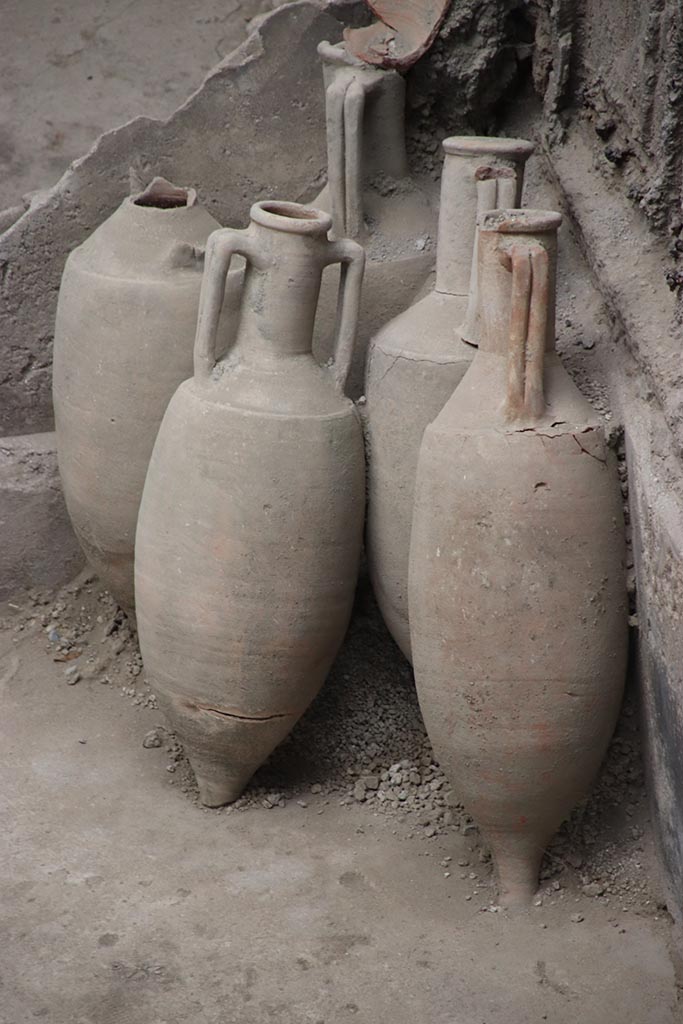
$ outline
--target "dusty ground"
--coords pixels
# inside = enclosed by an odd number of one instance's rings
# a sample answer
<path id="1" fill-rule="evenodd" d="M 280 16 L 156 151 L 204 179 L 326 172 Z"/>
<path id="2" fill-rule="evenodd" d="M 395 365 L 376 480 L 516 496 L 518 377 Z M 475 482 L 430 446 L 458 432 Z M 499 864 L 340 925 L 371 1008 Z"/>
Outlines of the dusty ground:
<path id="1" fill-rule="evenodd" d="M 85 154 L 102 132 L 114 128 L 137 115 L 165 118 L 199 86 L 205 73 L 243 40 L 248 19 L 277 5 L 267 0 L 202 0 L 201 5 L 177 0 L 134 2 L 127 0 L 78 0 L 74 4 L 50 0 L 1 0 L 0 15 L 0 210 L 19 203 L 24 193 L 52 186 L 73 160 Z"/>
<path id="2" fill-rule="evenodd" d="M 633 708 L 629 703 L 596 794 L 554 844 L 536 905 L 517 917 L 497 908 L 486 857 L 471 823 L 443 782 L 424 735 L 409 672 L 381 627 L 366 590 L 361 592 L 351 634 L 320 700 L 252 786 L 240 809 L 209 811 L 198 806 L 182 753 L 166 732 L 141 669 L 133 632 L 108 595 L 88 575 L 57 595 L 36 593 L 5 606 L 0 639 L 3 865 L 2 1024 L 43 1019 L 51 1024 L 246 1024 L 359 1021 L 369 1024 L 524 1024 L 528 1022 L 669 1024 L 678 1021 L 668 915 L 658 899 Z M 359 790 L 358 781 L 377 775 L 378 790 Z"/>

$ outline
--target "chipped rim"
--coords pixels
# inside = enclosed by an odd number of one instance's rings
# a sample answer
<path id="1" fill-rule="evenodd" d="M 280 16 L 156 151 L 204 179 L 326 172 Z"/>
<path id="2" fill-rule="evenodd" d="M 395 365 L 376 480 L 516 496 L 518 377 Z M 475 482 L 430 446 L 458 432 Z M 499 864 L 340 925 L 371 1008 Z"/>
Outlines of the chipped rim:
<path id="1" fill-rule="evenodd" d="M 443 140 L 442 145 L 446 155 L 481 156 L 489 155 L 521 160 L 527 160 L 535 150 L 535 144 L 525 139 L 515 138 L 504 138 L 481 136 L 452 136 Z"/>
<path id="2" fill-rule="evenodd" d="M 558 230 L 563 220 L 562 215 L 556 211 L 524 208 L 522 209 L 500 209 L 487 211 L 481 216 L 480 225 L 480 231 L 490 231 L 505 234 L 529 234 L 553 232 Z"/>

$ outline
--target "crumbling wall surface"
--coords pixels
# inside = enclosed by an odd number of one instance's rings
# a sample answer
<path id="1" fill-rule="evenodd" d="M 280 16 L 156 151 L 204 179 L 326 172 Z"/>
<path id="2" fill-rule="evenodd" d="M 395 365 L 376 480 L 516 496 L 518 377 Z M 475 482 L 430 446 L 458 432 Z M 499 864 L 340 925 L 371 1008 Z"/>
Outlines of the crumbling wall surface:
<path id="1" fill-rule="evenodd" d="M 453 0 L 433 46 L 417 63 L 408 76 L 407 105 L 409 143 L 424 170 L 426 164 L 440 174 L 442 158 L 440 142 L 443 137 L 455 134 L 494 134 L 496 125 L 496 110 L 523 73 L 523 63 L 529 59 L 534 32 L 531 22 L 524 14 L 526 0 Z"/>
<path id="2" fill-rule="evenodd" d="M 683 169 L 683 9 L 680 0 L 619 0 L 605 4 L 602 0 L 584 0 L 582 12 L 577 20 L 575 65 L 580 79 L 586 114 L 595 129 L 597 150 L 617 169 L 629 198 L 641 208 L 656 230 L 669 230 L 675 240 L 681 231 L 680 198 Z"/>
<path id="3" fill-rule="evenodd" d="M 57 295 L 65 258 L 130 192 L 158 174 L 180 184 L 197 188 L 201 200 L 221 223 L 242 226 L 252 200 L 277 194 L 292 199 L 312 196 L 323 181 L 326 159 L 322 79 L 315 46 L 322 38 L 339 39 L 342 26 L 319 5 L 302 0 L 272 12 L 238 50 L 219 64 L 193 96 L 165 122 L 139 118 L 102 136 L 87 155 L 75 163 L 54 188 L 36 198 L 28 212 L 0 236 L 0 435 L 51 430 L 53 423 L 51 396 L 51 351 Z"/>
<path id="4" fill-rule="evenodd" d="M 601 0 L 537 0 L 530 8 L 537 26 L 532 81 L 544 104 L 539 128 L 545 150 L 578 231 L 586 259 L 611 310 L 619 343 L 603 364 L 616 418 L 624 424 L 637 589 L 637 658 L 652 801 L 671 913 L 683 927 L 683 311 L 680 293 L 683 276 L 676 264 L 683 249 L 681 206 L 683 155 L 683 10 L 679 1 Z"/>

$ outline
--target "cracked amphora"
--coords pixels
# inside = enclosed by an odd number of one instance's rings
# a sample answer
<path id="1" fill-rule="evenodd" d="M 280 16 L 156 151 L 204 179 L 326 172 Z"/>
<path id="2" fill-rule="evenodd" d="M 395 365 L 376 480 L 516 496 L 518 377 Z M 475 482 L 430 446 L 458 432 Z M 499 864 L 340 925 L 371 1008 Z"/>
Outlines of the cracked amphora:
<path id="1" fill-rule="evenodd" d="M 59 470 L 71 522 L 88 561 L 120 604 L 130 612 L 134 605 L 134 540 L 139 506 L 149 459 L 166 406 L 179 384 L 192 374 L 192 344 L 197 315 L 206 239 L 220 224 L 196 202 L 195 190 L 180 189 L 157 177 L 143 193 L 130 197 L 68 257 L 62 280 L 55 327 L 53 390 Z"/>
<path id="2" fill-rule="evenodd" d="M 361 548 L 365 498 L 363 441 L 359 416 L 342 391 L 353 350 L 364 258 L 362 248 L 350 240 L 328 241 L 331 219 L 323 212 L 296 203 L 256 202 L 248 230 L 219 230 L 209 238 L 196 337 L 194 377 L 180 386 L 169 405 L 153 451 L 141 505 L 136 543 L 136 599 L 140 644 L 146 670 L 162 708 L 189 755 L 204 804 L 215 806 L 236 800 L 253 773 L 291 729 L 318 692 L 343 639 L 350 616 Z M 343 264 L 335 356 L 331 367 L 321 368 L 312 356 L 312 333 L 323 268 L 335 262 Z M 216 362 L 216 330 L 231 258 L 238 253 L 246 262 L 237 336 L 225 356 Z"/>
<path id="3" fill-rule="evenodd" d="M 377 69 L 350 54 L 344 44 L 319 43 L 318 50 L 322 60 L 326 95 L 326 126 L 329 181 L 314 203 L 332 215 L 334 236 L 355 239 L 366 248 L 367 259 L 357 341 L 347 387 L 348 394 L 357 399 L 363 390 L 365 359 L 369 340 L 382 324 L 402 310 L 413 300 L 434 267 L 433 237 L 436 229 L 436 212 L 424 184 L 410 173 L 405 146 L 405 81 L 397 71 Z M 330 357 L 334 330 L 334 315 L 338 275 L 336 271 L 325 272 L 315 339 L 315 351 L 322 363 Z"/>
<path id="4" fill-rule="evenodd" d="M 627 618 L 622 507 L 615 456 L 607 444 L 599 418 L 574 385 L 554 351 L 555 261 L 559 214 L 532 210 L 485 213 L 480 228 L 480 272 L 483 324 L 480 347 L 468 372 L 440 414 L 425 431 L 419 458 L 410 558 L 409 595 L 414 668 L 421 709 L 437 756 L 460 799 L 478 823 L 493 852 L 502 904 L 527 904 L 537 890 L 540 861 L 550 837 L 591 785 L 609 743 L 622 697 L 627 655 Z"/>
<path id="5" fill-rule="evenodd" d="M 442 176 L 435 286 L 429 293 L 385 325 L 371 341 L 366 384 L 366 426 L 368 446 L 368 512 L 366 543 L 372 586 L 386 625 L 407 659 L 411 659 L 408 611 L 408 565 L 415 479 L 419 449 L 425 427 L 436 417 L 471 363 L 476 349 L 462 340 L 478 341 L 478 288 L 472 260 L 477 251 L 476 215 L 491 208 L 518 206 L 521 200 L 524 166 L 534 147 L 526 140 L 467 136 L 447 138 L 443 144 L 445 155 Z"/>

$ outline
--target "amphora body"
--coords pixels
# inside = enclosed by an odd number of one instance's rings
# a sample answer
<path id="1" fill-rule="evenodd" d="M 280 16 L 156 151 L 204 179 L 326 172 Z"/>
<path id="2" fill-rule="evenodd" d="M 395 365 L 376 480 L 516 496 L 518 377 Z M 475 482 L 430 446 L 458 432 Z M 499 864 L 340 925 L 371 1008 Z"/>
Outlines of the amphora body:
<path id="1" fill-rule="evenodd" d="M 478 213 L 500 206 L 518 206 L 521 200 L 524 165 L 534 146 L 525 140 L 472 137 L 455 137 L 444 140 L 445 159 L 442 174 L 435 287 L 382 328 L 371 341 L 366 383 L 366 425 L 369 457 L 368 476 L 369 499 L 366 544 L 373 588 L 387 626 L 406 657 L 411 659 L 408 607 L 408 565 L 415 482 L 419 449 L 425 427 L 436 417 L 468 368 L 476 350 L 462 340 L 463 329 L 472 343 L 478 340 L 478 311 L 476 274 L 471 273 L 474 252 L 476 259 L 476 222 Z"/>
<path id="2" fill-rule="evenodd" d="M 573 384 L 554 352 L 554 313 L 556 234 L 561 218 L 552 212 L 511 210 L 484 214 L 479 237 L 483 332 L 478 353 L 456 392 L 425 432 L 419 458 L 410 559 L 409 595 L 414 668 L 421 708 L 438 759 L 492 847 L 502 903 L 528 903 L 536 891 L 541 856 L 554 831 L 588 789 L 600 765 L 616 721 L 624 684 L 627 644 L 623 519 L 614 453 L 607 446 L 599 418 Z"/>
<path id="3" fill-rule="evenodd" d="M 192 353 L 199 298 L 204 247 L 209 234 L 219 226 L 216 220 L 196 203 L 195 192 L 176 188 L 157 178 L 143 194 L 128 198 L 67 260 L 60 289 L 55 330 L 53 390 L 60 475 L 71 520 L 86 557 L 113 595 L 129 611 L 134 606 L 133 561 L 137 515 L 149 459 L 165 409 L 177 386 L 192 373 Z"/>
<path id="4" fill-rule="evenodd" d="M 140 512 L 136 556 L 136 597 L 140 644 L 145 666 L 162 708 L 187 750 L 204 804 L 219 805 L 236 799 L 255 770 L 291 729 L 321 687 L 348 625 L 357 575 L 364 514 L 364 453 L 359 416 L 343 392 L 356 327 L 363 265 L 363 250 L 352 241 L 327 241 L 330 219 L 325 213 L 293 203 L 261 202 L 252 206 L 250 227 L 244 231 L 221 230 L 210 237 L 197 331 L 194 378 L 180 386 L 168 407 L 151 459 Z M 312 331 L 323 268 L 336 260 L 343 264 L 335 360 L 331 368 L 321 368 L 312 355 Z M 215 332 L 232 255 L 246 260 L 239 326 L 234 344 L 217 364 L 215 358 Z"/>
<path id="5" fill-rule="evenodd" d="M 433 268 L 436 213 L 426 189 L 410 174 L 405 147 L 405 82 L 398 72 L 377 69 L 352 56 L 342 44 L 320 43 L 318 49 L 322 59 L 326 94 L 326 122 L 328 157 L 328 182 L 314 204 L 332 215 L 334 237 L 356 239 L 366 247 L 367 259 L 357 340 L 346 391 L 355 398 L 362 394 L 366 353 L 369 339 L 383 324 L 411 302 Z M 315 352 L 323 363 L 331 356 L 334 331 L 334 314 L 338 276 L 336 270 L 325 273 L 315 337 Z"/>

